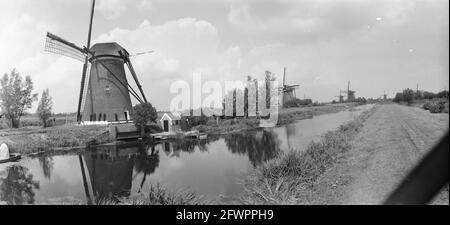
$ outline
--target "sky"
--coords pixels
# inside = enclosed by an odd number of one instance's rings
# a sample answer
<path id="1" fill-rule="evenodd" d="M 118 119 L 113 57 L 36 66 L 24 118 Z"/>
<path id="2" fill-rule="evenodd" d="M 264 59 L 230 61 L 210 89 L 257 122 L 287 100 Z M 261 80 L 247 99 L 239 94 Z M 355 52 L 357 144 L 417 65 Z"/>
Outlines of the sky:
<path id="1" fill-rule="evenodd" d="M 147 98 L 159 110 L 169 110 L 170 102 L 177 94 L 169 92 L 171 84 L 180 79 L 192 84 L 192 73 L 202 74 L 202 81 L 224 81 L 246 80 L 248 75 L 263 80 L 266 69 L 282 77 L 283 67 L 287 67 L 287 83 L 301 85 L 296 91 L 298 98 L 310 98 L 314 101 L 328 102 L 336 98 L 340 89 L 346 89 L 348 80 L 357 97 L 374 98 L 380 97 L 384 92 L 390 97 L 405 88 L 415 89 L 419 83 L 419 89 L 436 92 L 449 88 L 449 1 L 443 0 L 217 0 L 97 0 L 93 26 L 92 43 L 116 41 L 132 54 L 152 50 L 150 54 L 133 57 L 132 61 Z M 44 52 L 45 32 L 51 32 L 80 46 L 86 46 L 91 0 L 0 0 L 0 75 L 14 68 L 23 76 L 28 75 L 33 79 L 35 92 L 40 94 L 48 87 L 53 100 L 53 112 L 76 112 L 82 69 L 82 63 L 66 57 Z M 38 106 L 36 101 L 31 112 Z"/>

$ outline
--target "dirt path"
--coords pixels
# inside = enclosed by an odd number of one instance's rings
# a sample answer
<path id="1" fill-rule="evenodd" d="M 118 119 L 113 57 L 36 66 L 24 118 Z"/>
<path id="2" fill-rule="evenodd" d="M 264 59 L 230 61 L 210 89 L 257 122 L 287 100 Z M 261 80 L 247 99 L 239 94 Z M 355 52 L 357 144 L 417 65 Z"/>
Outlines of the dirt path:
<path id="1" fill-rule="evenodd" d="M 399 183 L 408 172 L 434 145 L 449 128 L 449 114 L 433 114 L 419 108 L 389 104 L 380 106 L 376 112 L 369 118 L 353 142 L 353 147 L 341 161 L 320 179 L 316 193 L 319 197 L 315 203 L 319 204 L 380 204 Z M 449 204 L 447 188 L 432 203 L 439 204 Z"/>

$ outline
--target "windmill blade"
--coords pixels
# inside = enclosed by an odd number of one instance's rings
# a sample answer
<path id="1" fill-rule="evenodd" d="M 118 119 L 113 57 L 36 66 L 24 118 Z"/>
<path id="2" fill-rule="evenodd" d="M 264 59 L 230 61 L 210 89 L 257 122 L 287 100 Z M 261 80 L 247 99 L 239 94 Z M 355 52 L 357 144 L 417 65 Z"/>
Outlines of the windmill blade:
<path id="1" fill-rule="evenodd" d="M 84 109 L 87 96 L 90 79 L 90 73 L 91 65 L 89 64 L 87 64 L 87 67 L 85 75 L 84 84 L 83 82 L 81 88 L 80 92 L 81 102 L 79 105 L 80 111 L 80 113 L 85 111 L 84 110 Z M 80 116 L 79 114 L 78 117 Z"/>
<path id="2" fill-rule="evenodd" d="M 70 42 L 67 41 L 55 35 L 48 32 L 46 38 L 45 47 L 45 51 L 60 55 L 66 56 L 80 61 L 85 63 L 85 59 L 87 55 L 87 52 L 83 49 Z"/>
<path id="3" fill-rule="evenodd" d="M 129 57 L 133 57 L 142 55 L 151 53 L 155 52 L 152 50 L 150 51 L 142 52 L 130 55 Z"/>

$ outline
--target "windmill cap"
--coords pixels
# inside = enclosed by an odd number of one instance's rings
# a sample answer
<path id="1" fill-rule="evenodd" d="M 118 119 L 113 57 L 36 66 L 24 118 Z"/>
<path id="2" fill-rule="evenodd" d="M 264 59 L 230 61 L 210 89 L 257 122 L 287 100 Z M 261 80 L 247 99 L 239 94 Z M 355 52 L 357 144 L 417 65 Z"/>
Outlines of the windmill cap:
<path id="1" fill-rule="evenodd" d="M 114 42 L 110 42 L 108 43 L 98 43 L 93 45 L 90 49 L 90 51 L 94 53 L 95 57 L 100 56 L 115 56 L 120 57 L 122 56 L 118 53 L 121 51 L 125 54 L 129 55 L 129 53 L 121 46 L 118 43 Z"/>

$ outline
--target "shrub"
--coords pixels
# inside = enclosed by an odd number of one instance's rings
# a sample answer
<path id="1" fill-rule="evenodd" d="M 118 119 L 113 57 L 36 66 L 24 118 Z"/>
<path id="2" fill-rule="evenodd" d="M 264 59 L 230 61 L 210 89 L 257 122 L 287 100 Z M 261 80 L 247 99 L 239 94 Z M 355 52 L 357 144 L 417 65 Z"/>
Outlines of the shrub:
<path id="1" fill-rule="evenodd" d="M 427 102 L 424 103 L 422 107 L 423 109 L 428 110 L 432 107 L 432 103 L 427 101 Z"/>
<path id="2" fill-rule="evenodd" d="M 43 126 L 43 125 L 42 121 L 33 119 L 24 119 L 20 121 L 20 123 L 22 127 L 39 126 Z"/>
<path id="3" fill-rule="evenodd" d="M 2 129 L 6 129 L 10 127 L 7 121 L 3 119 L 0 119 L 0 131 Z"/>
<path id="4" fill-rule="evenodd" d="M 444 112 L 446 102 L 444 101 L 440 101 L 434 104 L 432 104 L 432 105 L 429 109 L 430 112 L 433 113 L 440 113 Z"/>

